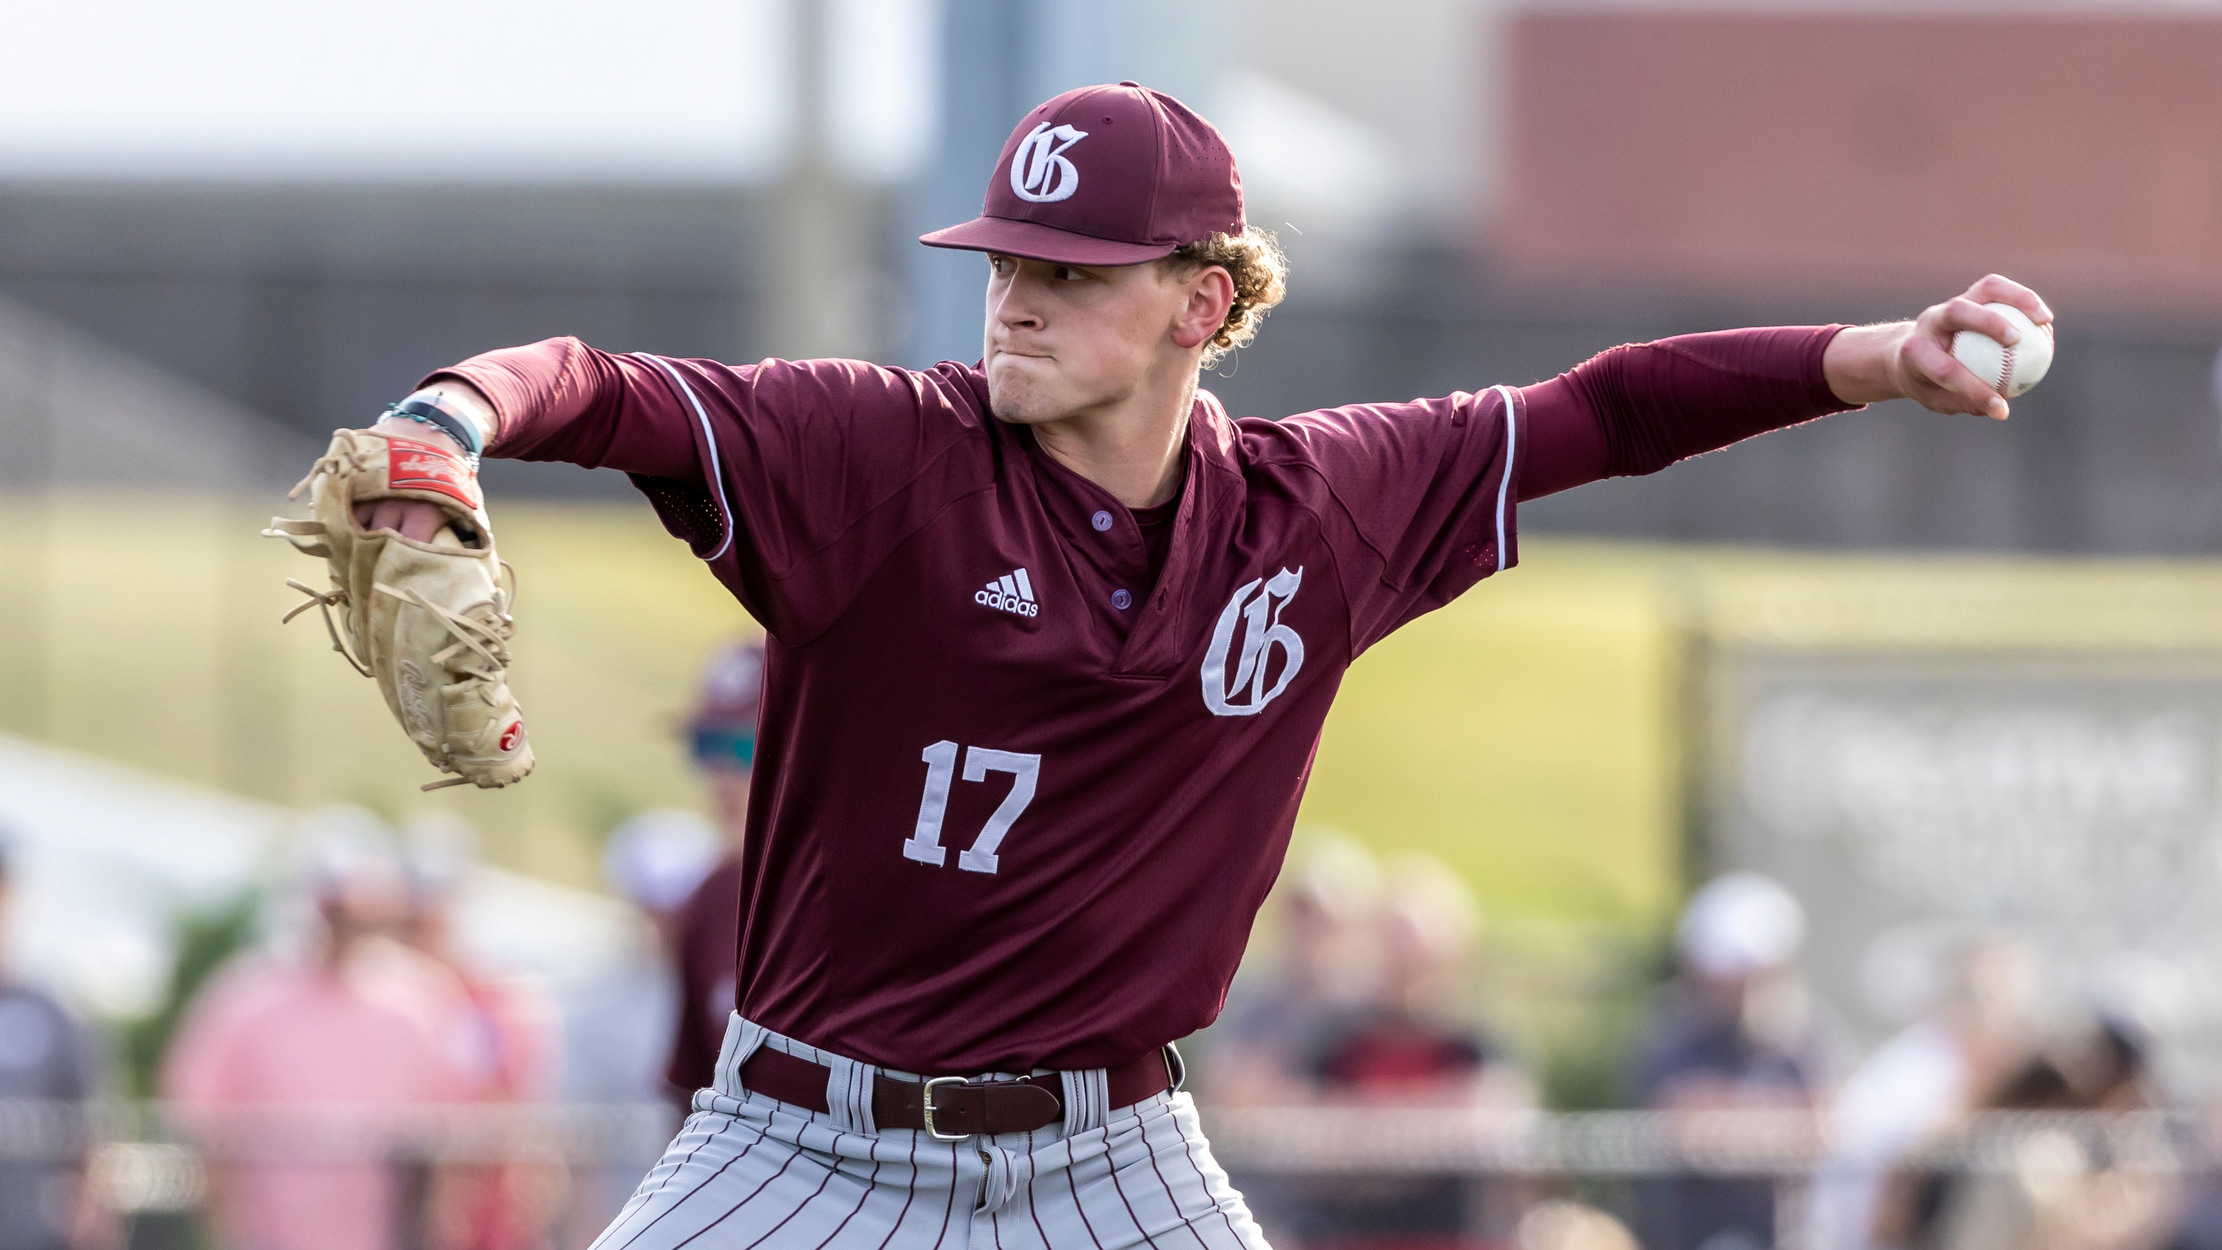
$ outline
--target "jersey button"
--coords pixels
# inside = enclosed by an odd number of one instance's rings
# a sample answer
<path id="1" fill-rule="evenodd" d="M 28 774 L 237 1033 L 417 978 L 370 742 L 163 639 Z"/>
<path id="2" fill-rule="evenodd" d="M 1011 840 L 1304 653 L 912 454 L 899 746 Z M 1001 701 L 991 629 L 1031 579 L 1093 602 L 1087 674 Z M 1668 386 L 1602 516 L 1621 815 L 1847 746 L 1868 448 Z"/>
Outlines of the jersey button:
<path id="1" fill-rule="evenodd" d="M 1113 591 L 1110 597 L 1111 604 L 1116 610 L 1125 611 L 1132 605 L 1132 596 L 1128 590 L 1121 588 Z"/>
<path id="2" fill-rule="evenodd" d="M 1098 532 L 1107 532 L 1114 523 L 1112 515 L 1106 510 L 1098 510 L 1091 516 L 1091 525 Z"/>

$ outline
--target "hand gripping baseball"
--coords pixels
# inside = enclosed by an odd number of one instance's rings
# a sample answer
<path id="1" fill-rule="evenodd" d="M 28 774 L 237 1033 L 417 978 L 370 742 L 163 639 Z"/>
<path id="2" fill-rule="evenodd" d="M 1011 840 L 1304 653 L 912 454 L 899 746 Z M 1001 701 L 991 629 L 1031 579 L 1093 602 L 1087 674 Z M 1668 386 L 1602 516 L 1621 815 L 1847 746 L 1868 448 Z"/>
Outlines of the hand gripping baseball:
<path id="1" fill-rule="evenodd" d="M 1989 304 L 2004 304 L 2019 310 L 2047 336 L 2054 315 L 2034 290 L 1994 273 L 1979 280 L 1963 294 L 1926 309 L 1914 321 L 1848 328 L 1832 339 L 1823 360 L 1830 387 L 1842 401 L 1856 405 L 1907 397 L 1935 412 L 1979 414 L 2003 421 L 2011 413 L 2007 398 L 1954 357 L 1953 338 L 1960 331 L 1975 331 L 2010 347 L 2018 341 L 2021 331 Z"/>
<path id="2" fill-rule="evenodd" d="M 342 429 L 291 496 L 310 491 L 311 519 L 274 518 L 266 533 L 327 562 L 331 586 L 323 592 L 289 579 L 309 599 L 284 616 L 286 622 L 315 605 L 323 611 L 334 649 L 365 675 L 374 678 L 404 731 L 434 765 L 456 777 L 424 786 L 428 790 L 467 782 L 488 789 L 512 784 L 530 773 L 534 759 L 516 700 L 506 683 L 515 576 L 499 558 L 471 462 L 440 440 L 377 430 Z M 447 522 L 426 540 L 359 523 L 357 508 L 395 500 L 439 509 Z"/>

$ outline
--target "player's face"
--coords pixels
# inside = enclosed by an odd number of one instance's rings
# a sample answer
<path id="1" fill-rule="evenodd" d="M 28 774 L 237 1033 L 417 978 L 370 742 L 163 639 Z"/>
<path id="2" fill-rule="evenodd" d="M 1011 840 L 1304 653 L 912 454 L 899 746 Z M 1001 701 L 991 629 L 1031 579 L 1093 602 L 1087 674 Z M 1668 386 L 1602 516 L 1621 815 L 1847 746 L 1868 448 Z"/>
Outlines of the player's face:
<path id="1" fill-rule="evenodd" d="M 1153 263 L 1111 267 L 1082 267 L 990 254 L 983 356 L 994 416 L 1009 422 L 1036 424 L 1109 411 L 1172 377 L 1194 377 L 1194 351 L 1176 341 L 1192 300 L 1191 283 Z"/>

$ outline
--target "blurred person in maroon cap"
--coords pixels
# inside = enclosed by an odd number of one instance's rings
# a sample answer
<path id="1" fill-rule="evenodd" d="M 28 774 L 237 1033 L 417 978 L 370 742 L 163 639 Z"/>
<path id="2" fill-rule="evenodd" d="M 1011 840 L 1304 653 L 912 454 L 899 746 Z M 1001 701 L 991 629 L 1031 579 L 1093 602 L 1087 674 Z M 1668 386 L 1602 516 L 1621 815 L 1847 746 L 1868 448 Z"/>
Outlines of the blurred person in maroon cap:
<path id="1" fill-rule="evenodd" d="M 1171 96 L 1126 82 L 1065 91 L 1020 118 L 989 176 L 981 216 L 921 238 L 985 258 L 982 359 L 913 371 L 848 360 L 717 362 L 598 351 L 572 338 L 501 350 L 435 372 L 373 429 L 444 455 L 460 478 L 478 453 L 622 469 L 768 634 L 733 966 L 738 1006 L 693 1117 L 603 1241 L 612 1250 L 661 1250 L 707 1239 L 737 1246 L 1126 1245 L 1188 1237 L 1213 1250 L 1263 1244 L 1204 1140 L 1172 1043 L 1214 1018 L 1281 858 L 1340 675 L 1373 643 L 1515 563 L 1518 503 L 1612 475 L 1643 473 L 1761 432 L 1879 400 L 1909 396 L 1939 411 L 2006 416 L 2006 401 L 1949 356 L 1958 329 L 2018 337 L 1988 299 L 2052 320 L 2035 293 L 1996 275 L 1905 323 L 1753 329 L 1617 348 L 1550 382 L 1239 421 L 1198 386 L 1200 370 L 1251 339 L 1285 291 L 1285 265 L 1271 236 L 1247 223 L 1234 155 L 1209 123 Z M 362 508 L 359 523 L 428 541 L 445 521 L 435 505 L 388 499 Z"/>
<path id="2" fill-rule="evenodd" d="M 679 1014 L 666 1079 L 674 1095 L 684 1104 L 713 1082 L 719 1048 L 737 1004 L 734 961 L 740 938 L 740 915 L 746 869 L 743 851 L 764 671 L 764 650 L 761 642 L 751 640 L 732 643 L 715 654 L 708 667 L 687 726 L 691 757 L 705 779 L 724 841 L 724 854 L 675 914 L 676 953 L 680 978 Z"/>
<path id="3" fill-rule="evenodd" d="M 307 914 L 298 952 L 250 950 L 218 969 L 195 996 L 164 1058 L 160 1087 L 207 1158 L 213 1222 L 221 1244 L 248 1250 L 387 1250 L 404 1243 L 447 1249 L 457 1243 L 441 1239 L 439 1177 L 426 1160 L 401 1149 L 401 1117 L 422 1107 L 469 1102 L 475 1094 L 468 1039 L 454 1030 L 466 992 L 449 970 L 395 939 L 407 917 L 408 885 L 399 857 L 375 817 L 350 809 L 328 809 L 311 817 L 301 883 Z"/>

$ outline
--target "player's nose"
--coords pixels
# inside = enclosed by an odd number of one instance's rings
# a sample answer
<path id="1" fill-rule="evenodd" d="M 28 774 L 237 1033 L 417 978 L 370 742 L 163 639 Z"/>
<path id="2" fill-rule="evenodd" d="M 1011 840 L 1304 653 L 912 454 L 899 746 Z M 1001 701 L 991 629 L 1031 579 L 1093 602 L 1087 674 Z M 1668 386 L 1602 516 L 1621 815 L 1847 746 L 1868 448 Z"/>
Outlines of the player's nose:
<path id="1" fill-rule="evenodd" d="M 995 323 L 1006 328 L 1039 328 L 1042 324 L 1038 305 L 1023 275 L 1017 275 L 998 290 L 990 287 L 989 312 Z"/>

